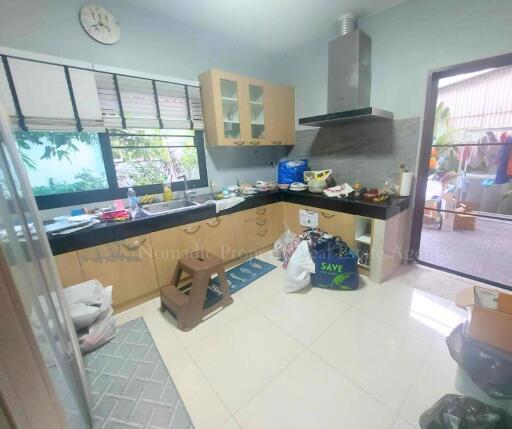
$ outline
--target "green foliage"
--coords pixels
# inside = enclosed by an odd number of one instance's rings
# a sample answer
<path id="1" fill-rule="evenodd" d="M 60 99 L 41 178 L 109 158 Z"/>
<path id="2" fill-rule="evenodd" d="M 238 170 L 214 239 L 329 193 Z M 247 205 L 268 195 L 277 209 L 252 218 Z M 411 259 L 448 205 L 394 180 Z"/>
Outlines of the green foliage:
<path id="1" fill-rule="evenodd" d="M 56 158 L 60 161 L 64 159 L 70 161 L 70 155 L 80 149 L 76 143 L 79 142 L 88 145 L 98 142 L 98 135 L 87 133 L 26 132 L 22 131 L 16 133 L 17 142 L 23 162 L 28 169 L 37 170 L 37 163 L 29 155 L 24 152 L 30 150 L 35 146 L 41 147 L 41 155 L 39 159 L 47 159 Z"/>
<path id="2" fill-rule="evenodd" d="M 169 176 L 175 179 L 184 172 L 189 178 L 197 173 L 197 151 L 191 136 L 177 137 L 170 137 L 163 135 L 132 135 L 110 135 L 113 157 L 116 163 L 129 163 L 132 168 L 127 174 L 131 182 L 137 185 L 146 185 L 160 183 Z M 175 154 L 176 150 L 183 150 L 181 158 Z M 178 149 L 169 146 L 182 146 Z"/>
<path id="3" fill-rule="evenodd" d="M 77 180 L 71 183 L 64 181 L 57 182 L 53 177 L 48 178 L 48 184 L 44 186 L 37 186 L 32 188 L 35 196 L 49 195 L 73 192 L 103 189 L 107 188 L 108 184 L 105 175 L 95 176 L 89 169 L 82 169 L 73 177 Z"/>

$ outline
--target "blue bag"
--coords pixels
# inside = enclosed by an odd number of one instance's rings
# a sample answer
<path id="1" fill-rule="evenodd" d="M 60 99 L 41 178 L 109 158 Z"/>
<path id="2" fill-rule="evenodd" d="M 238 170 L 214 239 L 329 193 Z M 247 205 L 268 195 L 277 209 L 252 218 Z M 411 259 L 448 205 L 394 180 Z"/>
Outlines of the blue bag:
<path id="1" fill-rule="evenodd" d="M 359 280 L 359 274 L 357 268 L 358 257 L 353 250 L 347 247 L 345 243 L 338 237 L 337 237 L 318 244 L 313 251 L 313 259 L 315 262 L 315 273 L 311 275 L 311 282 L 313 287 L 341 290 L 353 290 L 357 289 Z M 344 245 L 347 249 L 343 252 L 340 251 Z"/>
<path id="2" fill-rule="evenodd" d="M 308 164 L 308 160 L 280 160 L 278 166 L 278 184 L 290 184 L 294 182 L 304 182 L 304 172 L 309 170 Z"/>

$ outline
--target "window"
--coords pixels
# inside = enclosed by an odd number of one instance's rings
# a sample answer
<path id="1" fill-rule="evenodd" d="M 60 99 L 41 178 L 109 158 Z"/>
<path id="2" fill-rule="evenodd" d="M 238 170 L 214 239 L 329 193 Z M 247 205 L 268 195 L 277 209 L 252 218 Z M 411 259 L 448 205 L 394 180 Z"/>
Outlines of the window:
<path id="1" fill-rule="evenodd" d="M 207 187 L 207 180 L 203 136 L 203 121 L 200 92 L 198 85 L 108 72 L 40 61 L 0 55 L 0 95 L 8 110 L 12 125 L 17 134 L 18 144 L 39 209 L 92 203 L 126 197 L 126 189 L 132 186 L 139 195 L 162 192 L 162 182 L 170 176 L 174 190 L 184 189 L 183 181 L 177 178 L 184 173 L 191 187 Z"/>
<path id="2" fill-rule="evenodd" d="M 28 174 L 39 209 L 45 209 L 96 202 L 119 198 L 126 198 L 127 187 L 133 187 L 138 195 L 161 193 L 163 180 L 170 176 L 174 190 L 181 190 L 185 187 L 179 176 L 185 173 L 190 187 L 195 188 L 208 186 L 202 131 L 186 130 L 136 130 L 117 129 L 102 133 L 32 132 L 17 132 L 16 137 L 20 153 Z"/>
<path id="3" fill-rule="evenodd" d="M 200 180 L 200 174 L 198 158 L 198 150 L 194 143 L 194 131 L 186 130 L 157 130 L 117 130 L 110 132 L 109 136 L 116 176 L 117 184 L 120 187 L 144 186 L 162 182 L 164 178 L 170 177 L 173 183 L 179 181 L 179 176 L 186 174 L 187 180 L 195 181 Z"/>
<path id="4" fill-rule="evenodd" d="M 108 189 L 108 183 L 98 134 L 90 133 L 64 133 L 42 132 L 18 132 L 16 135 L 19 149 L 31 183 L 33 192 L 35 196 L 53 195 L 74 192 Z"/>

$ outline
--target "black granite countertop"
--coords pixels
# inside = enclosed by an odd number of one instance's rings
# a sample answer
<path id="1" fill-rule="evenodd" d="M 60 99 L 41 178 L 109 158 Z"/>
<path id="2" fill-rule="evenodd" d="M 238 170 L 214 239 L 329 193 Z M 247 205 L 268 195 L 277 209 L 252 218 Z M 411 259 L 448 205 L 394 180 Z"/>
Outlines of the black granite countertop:
<path id="1" fill-rule="evenodd" d="M 117 221 L 101 222 L 89 228 L 66 235 L 55 235 L 47 234 L 53 254 L 56 255 L 149 233 L 211 218 L 217 216 L 221 216 L 281 201 L 321 208 L 379 219 L 386 220 L 405 210 L 409 207 L 409 198 L 394 198 L 385 203 L 370 203 L 352 199 L 329 198 L 322 194 L 314 194 L 307 191 L 300 192 L 286 191 L 272 191 L 248 197 L 241 203 L 216 215 L 215 204 L 207 204 L 182 212 L 150 216 L 140 212 L 136 218 L 128 221 Z"/>

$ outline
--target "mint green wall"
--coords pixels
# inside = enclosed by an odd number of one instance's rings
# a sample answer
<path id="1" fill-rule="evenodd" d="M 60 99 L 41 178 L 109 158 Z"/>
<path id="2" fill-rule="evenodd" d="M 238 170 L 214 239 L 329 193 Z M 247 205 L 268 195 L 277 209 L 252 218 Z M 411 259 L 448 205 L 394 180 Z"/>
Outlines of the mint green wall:
<path id="1" fill-rule="evenodd" d="M 512 0 L 409 0 L 379 14 L 362 19 L 359 27 L 372 37 L 372 104 L 393 111 L 399 117 L 407 117 L 423 114 L 426 80 L 428 70 L 486 57 L 512 52 Z"/>
<path id="2" fill-rule="evenodd" d="M 189 27 L 168 17 L 152 14 L 145 9 L 142 0 L 140 10 L 135 1 L 117 0 L 96 0 L 91 3 L 103 5 L 116 16 L 121 25 L 122 37 L 116 45 L 106 46 L 93 41 L 82 29 L 78 17 L 80 7 L 89 2 L 82 0 L 2 0 L 0 8 L 0 46 L 15 48 L 82 61 L 186 79 L 196 80 L 199 73 L 213 67 L 226 69 L 236 72 L 255 74 L 258 78 L 263 68 L 263 52 L 248 48 L 240 44 L 235 40 L 230 40 Z"/>
<path id="3" fill-rule="evenodd" d="M 429 69 L 447 66 L 476 59 L 512 52 L 512 0 L 409 0 L 377 14 L 362 19 L 358 26 L 372 38 L 372 105 L 392 111 L 397 118 L 420 116 L 423 112 L 427 73 Z M 326 113 L 327 75 L 327 42 L 336 36 L 333 30 L 324 37 L 293 51 L 284 54 L 274 61 L 270 73 L 279 81 L 297 86 L 297 117 Z"/>

